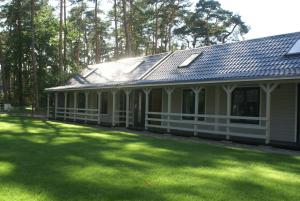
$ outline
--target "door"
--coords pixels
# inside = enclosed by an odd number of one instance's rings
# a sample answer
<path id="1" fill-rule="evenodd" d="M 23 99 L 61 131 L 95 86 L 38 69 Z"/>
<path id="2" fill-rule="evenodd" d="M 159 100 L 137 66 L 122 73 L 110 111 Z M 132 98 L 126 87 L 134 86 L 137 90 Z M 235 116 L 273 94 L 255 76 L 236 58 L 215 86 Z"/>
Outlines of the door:
<path id="1" fill-rule="evenodd" d="M 143 91 L 141 90 L 135 90 L 134 93 L 134 127 L 140 129 L 144 129 L 145 123 L 145 95 Z"/>

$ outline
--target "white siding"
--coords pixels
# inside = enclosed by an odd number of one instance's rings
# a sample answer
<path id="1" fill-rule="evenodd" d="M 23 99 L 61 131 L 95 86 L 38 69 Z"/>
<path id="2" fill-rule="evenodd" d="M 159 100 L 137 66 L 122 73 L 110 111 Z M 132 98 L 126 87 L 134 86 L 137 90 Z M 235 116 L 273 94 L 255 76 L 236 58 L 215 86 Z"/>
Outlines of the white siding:
<path id="1" fill-rule="evenodd" d="M 295 138 L 295 124 L 296 106 L 295 108 L 296 100 L 295 98 L 296 94 L 295 84 L 282 84 L 272 92 L 271 103 L 271 140 L 290 142 L 294 142 Z"/>

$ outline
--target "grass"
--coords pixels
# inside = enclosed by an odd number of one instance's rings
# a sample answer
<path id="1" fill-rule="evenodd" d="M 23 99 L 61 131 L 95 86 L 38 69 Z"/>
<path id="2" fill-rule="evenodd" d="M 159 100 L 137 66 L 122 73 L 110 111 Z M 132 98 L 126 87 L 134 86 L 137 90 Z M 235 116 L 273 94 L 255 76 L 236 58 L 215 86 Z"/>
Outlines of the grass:
<path id="1" fill-rule="evenodd" d="M 190 142 L 181 142 L 177 140 L 160 139 L 149 136 L 88 127 L 40 120 L 2 115 L 0 119 L 0 201 L 15 201 L 26 200 L 39 201 L 116 200 L 176 200 L 180 201 L 191 200 L 238 200 L 265 200 L 296 201 L 300 200 L 300 157 L 276 155 L 233 148 L 228 148 Z"/>

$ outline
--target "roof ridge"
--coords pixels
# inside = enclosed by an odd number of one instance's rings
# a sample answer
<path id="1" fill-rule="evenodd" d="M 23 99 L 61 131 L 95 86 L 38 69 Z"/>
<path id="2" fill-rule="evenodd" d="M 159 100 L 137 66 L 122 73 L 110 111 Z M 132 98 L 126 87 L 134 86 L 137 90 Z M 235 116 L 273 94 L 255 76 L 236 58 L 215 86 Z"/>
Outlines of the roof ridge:
<path id="1" fill-rule="evenodd" d="M 274 38 L 287 36 L 289 35 L 300 34 L 300 31 L 296 32 L 292 32 L 290 33 L 280 34 L 274 35 L 261 37 L 245 40 L 234 42 L 230 42 L 221 44 L 217 44 L 209 45 L 193 48 L 186 49 L 180 50 L 175 50 L 174 52 L 188 51 L 191 50 L 197 50 L 213 47 L 221 46 L 225 46 L 230 45 L 243 43 L 248 42 L 255 41 L 259 41 L 261 40 Z"/>

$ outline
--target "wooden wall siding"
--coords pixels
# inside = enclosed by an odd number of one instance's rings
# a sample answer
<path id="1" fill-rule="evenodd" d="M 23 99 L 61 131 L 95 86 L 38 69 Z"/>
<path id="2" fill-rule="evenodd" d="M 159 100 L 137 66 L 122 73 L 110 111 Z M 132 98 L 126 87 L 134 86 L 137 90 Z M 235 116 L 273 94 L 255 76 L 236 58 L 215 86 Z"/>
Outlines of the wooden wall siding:
<path id="1" fill-rule="evenodd" d="M 295 115 L 296 109 L 295 104 L 296 89 L 295 91 L 296 84 L 282 84 L 277 87 L 272 94 L 271 103 L 271 140 L 281 141 L 294 142 L 295 138 Z"/>

